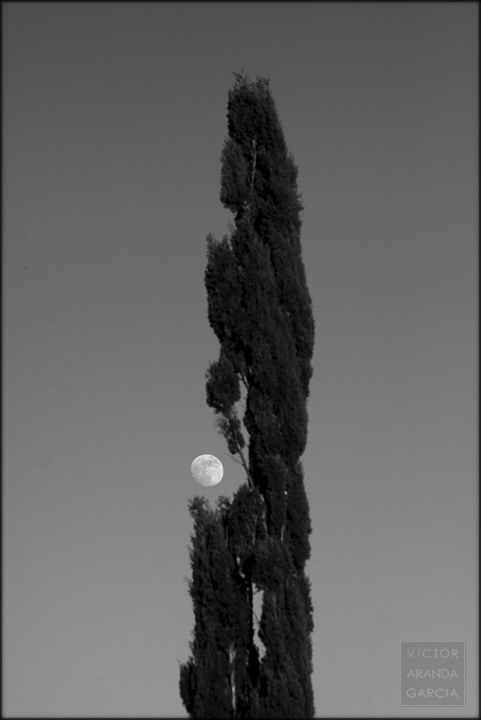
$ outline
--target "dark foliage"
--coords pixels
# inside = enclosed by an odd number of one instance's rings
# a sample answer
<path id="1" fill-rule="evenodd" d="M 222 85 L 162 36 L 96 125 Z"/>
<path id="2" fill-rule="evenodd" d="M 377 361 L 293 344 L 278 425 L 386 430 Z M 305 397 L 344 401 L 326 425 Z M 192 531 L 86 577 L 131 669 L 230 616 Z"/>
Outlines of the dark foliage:
<path id="1" fill-rule="evenodd" d="M 300 249 L 301 204 L 297 188 L 297 169 L 288 151 L 267 79 L 250 80 L 241 73 L 228 95 L 228 137 L 222 150 L 221 201 L 235 216 L 235 228 L 218 243 L 211 235 L 207 239 L 208 260 L 205 275 L 209 322 L 220 343 L 220 359 L 210 364 L 206 376 L 207 403 L 216 413 L 217 423 L 232 455 L 238 457 L 245 470 L 249 484 L 240 487 L 231 501 L 222 497 L 213 511 L 199 497 L 191 502 L 190 511 L 195 521 L 191 552 L 192 581 L 189 586 L 196 616 L 191 658 L 180 668 L 180 694 L 190 717 L 314 717 L 314 701 L 311 682 L 313 610 L 305 563 L 309 557 L 311 524 L 300 459 L 307 443 L 307 404 L 314 339 L 314 321 Z M 257 627 L 254 621 L 253 593 L 263 592 L 262 613 Z M 245 405 L 241 422 L 237 409 L 244 387 Z"/>

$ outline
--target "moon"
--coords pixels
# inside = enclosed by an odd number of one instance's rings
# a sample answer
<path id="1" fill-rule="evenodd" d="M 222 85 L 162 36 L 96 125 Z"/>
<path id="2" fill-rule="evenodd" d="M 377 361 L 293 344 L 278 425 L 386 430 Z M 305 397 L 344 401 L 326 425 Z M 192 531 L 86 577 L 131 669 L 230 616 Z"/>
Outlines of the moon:
<path id="1" fill-rule="evenodd" d="M 194 479 L 201 485 L 207 487 L 217 485 L 222 479 L 224 470 L 221 461 L 215 456 L 209 454 L 205 454 L 197 457 L 191 464 L 191 472 Z"/>

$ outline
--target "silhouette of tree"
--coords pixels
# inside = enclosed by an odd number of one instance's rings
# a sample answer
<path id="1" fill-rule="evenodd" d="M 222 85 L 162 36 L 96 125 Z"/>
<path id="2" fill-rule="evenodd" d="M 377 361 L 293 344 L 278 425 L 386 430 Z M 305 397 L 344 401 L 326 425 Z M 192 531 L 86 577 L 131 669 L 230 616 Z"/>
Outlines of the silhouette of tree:
<path id="1" fill-rule="evenodd" d="M 300 249 L 301 203 L 297 188 L 297 169 L 287 148 L 268 80 L 235 73 L 235 84 L 228 97 L 228 135 L 222 151 L 221 201 L 235 216 L 235 226 L 220 242 L 208 235 L 205 280 L 208 299 L 208 320 L 220 343 L 220 359 L 210 364 L 206 374 L 207 404 L 215 410 L 217 423 L 232 456 L 243 465 L 247 479 L 230 500 L 222 497 L 213 511 L 198 497 L 189 503 L 195 528 L 190 551 L 192 574 L 190 589 L 196 619 L 190 658 L 180 669 L 180 694 L 190 717 L 314 717 L 314 701 L 311 681 L 313 610 L 305 565 L 310 553 L 310 518 L 301 462 L 307 439 L 307 404 L 314 339 L 314 320 Z M 256 630 L 253 595 L 262 592 L 262 613 Z M 243 390 L 245 401 L 243 418 L 238 417 Z"/>

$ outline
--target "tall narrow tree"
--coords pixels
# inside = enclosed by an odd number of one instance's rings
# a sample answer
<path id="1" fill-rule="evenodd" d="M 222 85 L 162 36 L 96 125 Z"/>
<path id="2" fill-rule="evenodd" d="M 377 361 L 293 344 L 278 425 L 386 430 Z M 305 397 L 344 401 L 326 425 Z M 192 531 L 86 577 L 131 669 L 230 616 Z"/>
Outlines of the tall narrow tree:
<path id="1" fill-rule="evenodd" d="M 314 321 L 301 253 L 300 235 L 302 207 L 297 189 L 297 169 L 287 147 L 267 79 L 252 80 L 242 74 L 237 77 L 228 99 L 228 135 L 222 152 L 221 201 L 236 217 L 230 235 L 217 242 L 211 235 L 207 239 L 208 261 L 205 275 L 209 322 L 220 342 L 220 357 L 207 368 L 207 402 L 215 411 L 219 429 L 225 438 L 230 453 L 243 465 L 247 479 L 231 500 L 220 498 L 214 511 L 198 498 L 191 501 L 190 510 L 195 522 L 190 553 L 192 572 L 190 591 L 196 616 L 191 659 L 181 667 L 180 694 L 190 717 L 314 717 L 314 702 L 311 682 L 313 611 L 305 565 L 310 553 L 310 520 L 301 462 L 307 439 L 307 406 L 314 338 Z M 253 598 L 256 592 L 262 593 L 261 619 L 256 623 Z M 243 417 L 239 418 L 239 405 L 244 409 Z"/>

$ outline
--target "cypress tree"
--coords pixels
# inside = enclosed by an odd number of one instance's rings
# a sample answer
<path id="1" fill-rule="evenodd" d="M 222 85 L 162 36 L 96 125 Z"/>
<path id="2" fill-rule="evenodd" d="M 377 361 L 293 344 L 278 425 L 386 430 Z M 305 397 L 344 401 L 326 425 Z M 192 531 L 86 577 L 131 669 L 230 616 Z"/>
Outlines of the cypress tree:
<path id="1" fill-rule="evenodd" d="M 189 503 L 195 527 L 190 552 L 192 575 L 190 591 L 194 606 L 195 624 L 190 659 L 180 669 L 180 694 L 190 717 L 314 717 L 314 701 L 311 681 L 313 610 L 305 565 L 310 553 L 310 518 L 301 462 L 307 439 L 307 404 L 314 339 L 314 321 L 301 253 L 300 235 L 302 207 L 297 189 L 297 169 L 287 148 L 268 80 L 238 74 L 228 97 L 228 135 L 221 156 L 221 201 L 234 215 L 235 223 L 220 242 L 208 235 L 205 280 L 208 299 L 208 320 L 220 343 L 219 359 L 209 365 L 206 375 L 207 404 L 215 410 L 217 424 L 233 457 L 243 465 L 247 479 L 231 500 L 221 497 L 214 511 L 199 497 Z M 261 618 L 255 618 L 253 596 L 262 592 Z"/>

